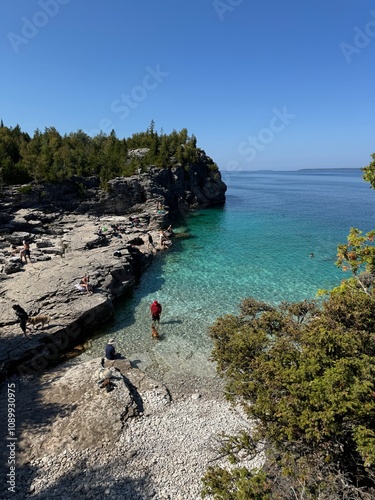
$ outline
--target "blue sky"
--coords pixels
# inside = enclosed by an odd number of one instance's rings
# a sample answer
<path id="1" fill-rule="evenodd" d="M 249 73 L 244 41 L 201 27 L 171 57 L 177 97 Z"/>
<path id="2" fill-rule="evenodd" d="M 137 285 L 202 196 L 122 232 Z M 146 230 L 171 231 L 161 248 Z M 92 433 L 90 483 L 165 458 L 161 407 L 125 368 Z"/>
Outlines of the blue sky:
<path id="1" fill-rule="evenodd" d="M 32 136 L 35 130 L 53 126 L 62 134 L 82 130 L 91 135 L 113 130 L 120 139 L 145 130 L 153 119 L 157 130 L 167 133 L 184 128 L 197 137 L 198 145 L 224 170 L 293 170 L 301 168 L 364 167 L 370 162 L 370 156 L 375 150 L 375 2 L 367 0 L 319 0 L 315 1 L 287 0 L 36 0 L 14 0 L 2 3 L 0 21 L 2 66 L 0 116 L 8 127 L 18 125 Z"/>

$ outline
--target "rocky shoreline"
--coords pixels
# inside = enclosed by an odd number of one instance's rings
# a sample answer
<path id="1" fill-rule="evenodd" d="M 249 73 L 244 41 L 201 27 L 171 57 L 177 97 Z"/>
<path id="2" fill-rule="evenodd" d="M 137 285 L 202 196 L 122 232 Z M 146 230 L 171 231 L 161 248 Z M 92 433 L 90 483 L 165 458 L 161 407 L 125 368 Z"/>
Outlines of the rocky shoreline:
<path id="1" fill-rule="evenodd" d="M 220 173 L 208 171 L 203 160 L 201 165 L 191 169 L 188 177 L 181 167 L 167 170 L 150 167 L 147 172 L 127 178 L 119 178 L 109 181 L 107 191 L 100 189 L 97 178 L 75 179 L 62 185 L 37 185 L 15 186 L 2 190 L 0 200 L 0 268 L 0 364 L 2 376 L 13 373 L 35 375 L 57 360 L 61 354 L 77 346 L 87 339 L 92 329 L 109 319 L 113 313 L 113 302 L 133 286 L 137 276 L 151 264 L 154 253 L 163 249 L 159 237 L 159 231 L 168 227 L 174 215 L 195 206 L 207 206 L 224 202 L 226 185 L 221 181 Z M 47 315 L 51 322 L 43 328 L 30 328 L 28 337 L 23 337 L 12 307 L 18 303 L 31 315 Z M 76 288 L 85 272 L 90 275 L 94 293 L 88 296 Z M 30 242 L 31 263 L 21 263 L 19 253 L 23 239 Z M 152 235 L 156 248 L 149 248 L 147 232 Z"/>
<path id="2" fill-rule="evenodd" d="M 0 284 L 1 300 L 0 304 L 1 324 L 0 362 L 7 373 L 35 374 L 43 370 L 64 352 L 78 345 L 86 339 L 93 327 L 107 320 L 113 313 L 113 301 L 133 286 L 136 278 L 152 261 L 154 252 L 161 249 L 159 244 L 156 251 L 148 248 L 147 232 L 153 235 L 154 241 L 158 242 L 158 230 L 165 225 L 166 213 L 159 216 L 155 206 L 138 213 L 136 226 L 132 225 L 128 217 L 120 216 L 95 217 L 88 215 L 60 215 L 49 223 L 49 231 L 61 233 L 45 235 L 41 238 L 33 238 L 32 232 L 14 232 L 7 242 L 25 239 L 31 240 L 31 262 L 21 263 L 18 255 L 9 258 L 5 266 L 18 267 L 18 271 L 3 275 Z M 23 336 L 11 306 L 17 302 L 32 316 L 47 315 L 50 323 L 43 327 L 28 325 L 27 338 Z M 93 293 L 87 294 L 76 288 L 85 273 L 90 275 Z M 105 228 L 102 242 L 98 242 L 98 228 Z M 122 224 L 123 233 L 110 228 Z M 20 219 L 23 214 L 18 211 L 17 215 Z"/>
<path id="3" fill-rule="evenodd" d="M 14 490 L 9 490 L 6 471 L 2 477 L 5 498 L 33 498 L 71 498 L 75 495 L 85 498 L 142 499 L 200 499 L 201 479 L 207 467 L 218 460 L 218 443 L 222 432 L 235 433 L 248 424 L 239 408 L 231 408 L 224 398 L 221 380 L 180 379 L 167 385 L 149 377 L 127 360 L 119 360 L 106 366 L 113 389 L 108 392 L 100 384 L 102 376 L 100 359 L 82 362 L 77 358 L 56 366 L 62 355 L 80 347 L 97 325 L 106 321 L 113 313 L 114 301 L 132 287 L 138 275 L 150 265 L 156 252 L 161 251 L 160 230 L 166 228 L 180 210 L 224 202 L 225 187 L 219 174 L 191 170 L 189 179 L 177 169 L 167 172 L 151 170 L 140 175 L 113 181 L 109 192 L 101 193 L 93 180 L 86 181 L 85 195 L 77 204 L 76 185 L 60 188 L 64 195 L 54 186 L 11 188 L 1 195 L 0 273 L 0 360 L 3 382 L 1 388 L 3 401 L 9 400 L 9 386 L 13 387 L 16 407 L 17 463 Z M 17 302 L 34 315 L 48 315 L 50 323 L 39 329 L 29 325 L 28 335 L 24 338 L 11 306 Z M 17 248 L 25 238 L 30 242 L 31 262 L 21 264 Z M 92 294 L 80 292 L 76 286 L 87 272 L 94 287 Z M 2 463 L 7 464 L 8 447 L 3 446 Z M 2 426 L 2 443 L 8 442 L 7 429 Z M 152 235 L 156 249 L 148 246 L 148 231 Z M 5 423 L 7 406 L 1 408 L 1 418 Z"/>
<path id="4" fill-rule="evenodd" d="M 230 407 L 223 397 L 219 383 L 212 393 L 196 390 L 204 381 L 186 384 L 178 392 L 149 377 L 125 360 L 120 360 L 107 364 L 105 376 L 100 367 L 100 359 L 94 359 L 85 363 L 68 363 L 46 371 L 38 377 L 11 377 L 8 382 L 14 389 L 14 398 L 17 410 L 16 426 L 17 436 L 15 455 L 17 462 L 14 473 L 14 489 L 8 490 L 13 485 L 6 481 L 6 469 L 2 476 L 3 498 L 25 499 L 69 499 L 75 496 L 88 499 L 109 498 L 118 500 L 175 499 L 199 499 L 202 486 L 201 480 L 208 466 L 215 464 L 227 466 L 225 459 L 219 454 L 219 444 L 223 433 L 234 434 L 245 428 L 251 427 L 239 407 Z M 108 393 L 101 383 L 104 376 L 109 377 L 114 385 Z M 2 449 L 2 464 L 7 464 L 9 449 Z M 3 443 L 10 443 L 3 425 L 1 435 Z M 4 404 L 0 410 L 2 421 L 6 421 L 6 412 Z M 5 384 L 0 391 L 4 402 L 7 397 Z M 242 465 L 250 465 L 244 458 Z"/>

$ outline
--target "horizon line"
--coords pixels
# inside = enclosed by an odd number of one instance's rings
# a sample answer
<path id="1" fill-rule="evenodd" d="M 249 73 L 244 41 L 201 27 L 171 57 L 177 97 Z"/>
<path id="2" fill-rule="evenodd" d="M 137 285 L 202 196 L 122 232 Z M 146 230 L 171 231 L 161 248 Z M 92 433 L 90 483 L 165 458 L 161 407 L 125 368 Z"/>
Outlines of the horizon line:
<path id="1" fill-rule="evenodd" d="M 240 169 L 232 170 L 228 170 L 218 169 L 222 172 L 246 172 L 250 173 L 261 172 L 291 172 L 310 171 L 314 171 L 318 170 L 322 171 L 333 170 L 339 170 L 354 171 L 361 170 L 365 167 L 318 167 L 316 168 L 306 168 L 291 170 L 279 170 L 269 169 L 247 170 L 238 170 Z"/>

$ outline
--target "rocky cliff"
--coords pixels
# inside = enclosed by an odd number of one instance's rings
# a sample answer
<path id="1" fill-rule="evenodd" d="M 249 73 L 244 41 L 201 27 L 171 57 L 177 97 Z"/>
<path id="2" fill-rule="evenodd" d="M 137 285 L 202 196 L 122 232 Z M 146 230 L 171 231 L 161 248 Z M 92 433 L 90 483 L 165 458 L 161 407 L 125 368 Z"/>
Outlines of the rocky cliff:
<path id="1" fill-rule="evenodd" d="M 104 214 L 121 215 L 145 202 L 158 199 L 172 211 L 176 210 L 183 204 L 189 207 L 206 207 L 225 203 L 226 184 L 222 181 L 220 171 L 209 168 L 213 161 L 200 151 L 200 160 L 196 165 L 185 168 L 179 165 L 171 168 L 162 169 L 151 166 L 145 171 L 130 177 L 118 177 L 108 181 L 107 186 L 99 186 L 99 177 L 75 177 L 70 180 L 60 184 L 43 184 L 33 183 L 22 186 L 14 186 L 8 189 L 4 188 L 1 194 L 2 204 L 2 210 L 0 222 L 6 225 L 11 221 L 13 208 L 38 208 L 55 211 L 59 210 L 78 213 Z M 8 232 L 13 226 L 2 228 L 1 232 Z"/>
<path id="2" fill-rule="evenodd" d="M 151 263 L 154 253 L 165 249 L 160 240 L 160 231 L 170 224 L 174 213 L 181 207 L 204 207 L 224 203 L 226 187 L 218 170 L 209 170 L 207 157 L 202 153 L 199 165 L 186 170 L 179 166 L 171 169 L 159 169 L 152 167 L 131 177 L 110 180 L 106 189 L 100 189 L 98 178 L 75 178 L 63 184 L 26 185 L 3 188 L 0 200 L 0 364 L 3 372 L 36 373 L 58 359 L 62 353 L 75 347 L 87 337 L 95 326 L 107 320 L 113 313 L 113 300 L 134 285 L 136 276 Z M 12 307 L 18 303 L 31 315 L 48 315 L 50 320 L 48 326 L 38 328 L 28 325 L 28 336 L 24 337 Z M 89 296 L 76 287 L 84 273 L 89 273 L 95 292 Z M 23 263 L 19 256 L 23 240 L 30 242 L 31 262 Z M 150 231 L 157 248 L 150 248 L 147 241 Z"/>

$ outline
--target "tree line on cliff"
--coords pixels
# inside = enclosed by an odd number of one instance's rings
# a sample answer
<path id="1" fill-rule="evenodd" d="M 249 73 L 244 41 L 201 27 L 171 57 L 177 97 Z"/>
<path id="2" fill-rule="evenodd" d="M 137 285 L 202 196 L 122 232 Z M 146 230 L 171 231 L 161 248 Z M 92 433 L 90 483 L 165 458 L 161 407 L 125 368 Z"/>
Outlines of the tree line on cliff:
<path id="1" fill-rule="evenodd" d="M 218 318 L 209 331 L 213 342 L 213 358 L 217 363 L 217 370 L 226 382 L 226 394 L 229 400 L 242 405 L 249 419 L 254 422 L 254 427 L 235 436 L 223 436 L 221 452 L 233 463 L 232 468 L 215 466 L 210 467 L 203 479 L 202 497 L 209 495 L 221 500 L 371 499 L 375 497 L 375 229 L 365 234 L 357 228 L 352 228 L 345 244 L 338 244 L 336 266 L 351 274 L 332 290 L 321 290 L 315 300 L 296 303 L 282 303 L 277 306 L 249 298 L 242 301 L 238 315 L 228 315 Z M 371 163 L 363 169 L 365 179 L 375 188 L 375 153 Z M 251 467 L 239 466 L 239 458 L 262 458 L 262 465 Z"/>
<path id="2" fill-rule="evenodd" d="M 118 176 L 129 176 L 151 165 L 162 168 L 168 168 L 179 163 L 187 169 L 199 162 L 201 150 L 197 147 L 197 141 L 194 135 L 189 135 L 185 128 L 178 132 L 174 130 L 169 134 L 156 132 L 153 120 L 145 132 L 135 133 L 129 138 L 118 139 L 114 130 L 108 135 L 101 133 L 93 138 L 80 130 L 62 136 L 54 127 L 45 128 L 44 133 L 37 129 L 32 137 L 26 132 L 22 132 L 20 126 L 6 127 L 1 120 L 0 127 L 0 184 L 19 184 L 33 181 L 44 182 L 62 182 L 76 176 L 99 176 L 102 186 L 109 180 Z M 217 165 L 208 157 L 208 169 L 217 170 Z M 147 149 L 143 154 L 132 154 L 137 149 Z"/>

